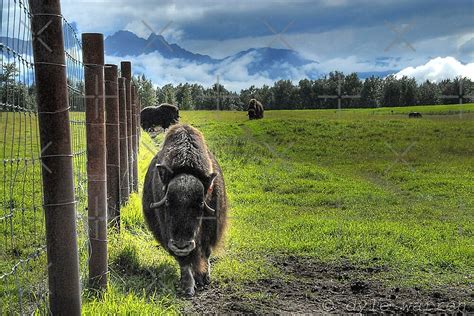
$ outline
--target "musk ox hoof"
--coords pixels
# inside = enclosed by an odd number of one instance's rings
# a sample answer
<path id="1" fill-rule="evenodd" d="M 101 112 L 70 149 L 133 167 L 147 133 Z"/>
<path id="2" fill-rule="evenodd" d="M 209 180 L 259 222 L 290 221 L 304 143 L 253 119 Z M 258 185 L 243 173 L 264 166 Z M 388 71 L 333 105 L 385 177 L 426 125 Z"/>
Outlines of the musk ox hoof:
<path id="1" fill-rule="evenodd" d="M 203 278 L 204 285 L 206 285 L 206 286 L 210 284 L 211 283 L 211 279 L 209 274 L 205 274 Z"/>
<path id="2" fill-rule="evenodd" d="M 195 288 L 194 286 L 189 288 L 184 288 L 182 289 L 183 293 L 184 296 L 187 297 L 191 297 L 195 295 Z"/>
<path id="3" fill-rule="evenodd" d="M 199 288 L 203 288 L 207 286 L 211 283 L 210 275 L 206 273 L 197 273 L 194 278 L 197 286 Z"/>

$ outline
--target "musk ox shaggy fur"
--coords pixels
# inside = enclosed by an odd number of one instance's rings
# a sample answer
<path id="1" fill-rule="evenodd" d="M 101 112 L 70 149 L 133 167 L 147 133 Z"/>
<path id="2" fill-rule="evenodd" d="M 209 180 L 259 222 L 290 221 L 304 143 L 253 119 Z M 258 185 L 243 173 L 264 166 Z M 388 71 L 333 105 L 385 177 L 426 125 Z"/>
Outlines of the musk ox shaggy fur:
<path id="1" fill-rule="evenodd" d="M 259 101 L 255 99 L 251 99 L 249 102 L 248 109 L 248 116 L 250 120 L 255 119 L 259 119 L 263 118 L 264 114 L 264 110 L 263 105 Z"/>
<path id="2" fill-rule="evenodd" d="M 141 111 L 140 116 L 140 120 L 141 126 L 144 130 L 148 131 L 153 129 L 158 126 L 163 127 L 161 128 L 166 129 L 170 126 L 177 123 L 179 120 L 179 109 L 174 105 L 164 103 L 158 106 L 152 106 L 146 107 Z"/>
<path id="3" fill-rule="evenodd" d="M 418 112 L 410 112 L 409 114 L 409 118 L 422 118 L 422 114 Z"/>
<path id="4" fill-rule="evenodd" d="M 162 147 L 151 162 L 145 178 L 142 201 L 145 220 L 149 228 L 157 240 L 179 263 L 181 275 L 181 287 L 186 295 L 194 295 L 196 287 L 204 286 L 210 283 L 210 263 L 209 259 L 212 251 L 221 241 L 226 224 L 227 202 L 224 180 L 220 166 L 213 155 L 208 149 L 202 134 L 196 129 L 187 125 L 174 125 L 168 130 Z"/>

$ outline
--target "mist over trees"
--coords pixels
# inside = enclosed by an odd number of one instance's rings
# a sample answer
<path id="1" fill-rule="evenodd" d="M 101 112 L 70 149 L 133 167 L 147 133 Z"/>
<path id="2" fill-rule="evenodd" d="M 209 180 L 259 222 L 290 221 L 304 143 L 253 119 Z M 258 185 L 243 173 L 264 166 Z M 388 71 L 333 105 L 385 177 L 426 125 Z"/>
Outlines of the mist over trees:
<path id="1" fill-rule="evenodd" d="M 327 76 L 314 80 L 304 79 L 296 83 L 289 80 L 278 80 L 271 86 L 264 85 L 260 87 L 251 86 L 242 90 L 238 93 L 227 90 L 224 85 L 216 83 L 211 87 L 204 87 L 198 84 L 183 83 L 176 86 L 169 84 L 154 89 L 151 81 L 142 76 L 138 82 L 145 105 L 153 105 L 161 103 L 170 103 L 178 105 L 182 110 L 245 110 L 250 99 L 255 98 L 262 102 L 266 109 L 276 110 L 283 109 L 333 109 L 338 108 L 338 98 L 340 98 L 341 108 L 365 108 L 447 104 L 458 104 L 461 96 L 463 103 L 474 102 L 473 92 L 474 82 L 467 78 L 446 79 L 438 83 L 428 81 L 418 84 L 413 78 L 403 77 L 398 79 L 392 75 L 385 78 L 371 77 L 362 80 L 354 73 L 347 75 L 340 72 L 331 72 Z"/>

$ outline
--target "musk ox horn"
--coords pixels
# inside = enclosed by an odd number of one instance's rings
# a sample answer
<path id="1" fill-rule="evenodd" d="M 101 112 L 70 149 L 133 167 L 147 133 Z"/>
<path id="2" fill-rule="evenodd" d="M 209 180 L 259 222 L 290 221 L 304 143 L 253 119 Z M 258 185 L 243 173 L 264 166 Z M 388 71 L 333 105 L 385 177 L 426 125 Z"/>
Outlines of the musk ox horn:
<path id="1" fill-rule="evenodd" d="M 160 201 L 156 202 L 154 202 L 150 203 L 150 208 L 153 209 L 160 207 L 166 203 L 167 199 L 168 192 L 168 188 L 167 185 L 164 189 L 166 188 L 166 191 L 164 196 Z"/>
<path id="2" fill-rule="evenodd" d="M 204 206 L 207 211 L 212 214 L 215 214 L 216 210 L 215 212 L 215 209 L 214 209 L 208 205 L 206 201 L 204 201 Z"/>
<path id="3" fill-rule="evenodd" d="M 164 168 L 171 174 L 173 174 L 173 170 L 169 167 L 163 164 L 156 164 L 156 166 L 159 170 L 159 168 Z"/>
<path id="4" fill-rule="evenodd" d="M 150 208 L 155 209 L 153 208 L 157 208 L 161 206 L 166 203 L 167 196 L 165 195 L 163 199 L 158 202 L 154 202 L 150 204 Z"/>

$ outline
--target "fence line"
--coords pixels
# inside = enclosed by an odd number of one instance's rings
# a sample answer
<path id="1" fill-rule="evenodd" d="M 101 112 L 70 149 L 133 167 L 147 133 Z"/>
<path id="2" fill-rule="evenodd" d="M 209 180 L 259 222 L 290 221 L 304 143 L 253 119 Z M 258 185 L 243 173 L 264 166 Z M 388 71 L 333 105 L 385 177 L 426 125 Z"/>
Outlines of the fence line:
<path id="1" fill-rule="evenodd" d="M 19 0 L 2 1 L 0 81 L 0 119 L 2 172 L 0 218 L 0 292 L 1 296 L 0 313 L 20 314 L 69 312 L 74 315 L 80 312 L 79 280 L 74 283 L 74 262 L 80 261 L 78 276 L 83 289 L 87 287 L 89 278 L 98 274 L 87 267 L 94 264 L 90 260 L 94 239 L 106 240 L 106 225 L 101 225 L 97 231 L 92 227 L 95 222 L 88 214 L 94 202 L 87 198 L 91 177 L 87 172 L 87 137 L 91 138 L 91 130 L 87 131 L 86 116 L 86 102 L 90 101 L 91 93 L 85 94 L 85 72 L 82 57 L 82 44 L 73 26 L 62 17 L 59 11 L 59 0 L 48 2 L 48 7 L 41 2 L 30 1 L 35 17 L 31 14 L 29 4 Z M 140 132 L 137 108 L 139 101 L 131 100 L 131 63 L 125 62 L 126 77 L 115 81 L 115 102 L 118 106 L 116 116 L 116 159 L 121 165 L 123 159 L 131 164 L 117 170 L 120 176 L 115 186 L 120 189 L 120 206 L 128 202 L 129 192 L 136 191 L 133 173 L 137 163 L 136 154 Z M 110 94 L 99 91 L 95 97 L 108 103 Z M 49 224 L 46 236 L 43 208 L 43 198 Z M 53 83 L 54 79 L 66 75 L 62 86 Z M 119 184 L 125 174 L 130 183 L 124 182 L 127 190 Z M 61 190 L 64 194 L 60 204 L 55 203 Z M 112 189 L 107 190 L 105 181 L 103 190 L 109 197 Z M 107 206 L 105 201 L 99 208 L 105 212 Z M 60 95 L 59 100 L 50 94 L 55 91 Z M 95 54 L 104 54 L 103 49 L 96 49 Z M 37 99 L 40 106 L 47 107 L 39 113 Z M 37 58 L 44 58 L 33 60 L 33 47 Z M 114 150 L 103 145 L 104 151 Z M 70 135 L 64 133 L 69 126 Z M 125 152 L 119 152 L 125 145 Z M 117 204 L 116 215 L 120 212 Z M 67 173 L 56 176 L 61 171 Z M 73 214 L 72 221 L 67 217 Z M 44 142 L 50 138 L 55 141 Z M 63 274 L 69 270 L 67 277 Z M 101 270 L 100 275 L 107 273 Z M 41 150 L 40 137 L 43 145 Z M 51 137 L 55 132 L 57 137 Z"/>
<path id="2" fill-rule="evenodd" d="M 1 53 L 0 68 L 0 129 L 2 170 L 0 190 L 1 194 L 0 219 L 1 242 L 0 259 L 0 314 L 11 310 L 21 313 L 31 313 L 43 304 L 47 296 L 46 261 L 46 240 L 44 228 L 44 217 L 42 211 L 42 187 L 37 105 L 35 101 L 35 89 L 34 64 L 31 43 L 30 13 L 27 5 L 21 1 L 1 1 L 2 21 L 0 25 Z"/>

